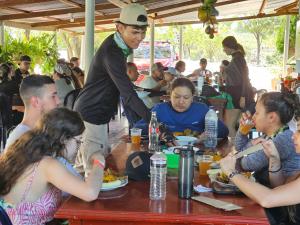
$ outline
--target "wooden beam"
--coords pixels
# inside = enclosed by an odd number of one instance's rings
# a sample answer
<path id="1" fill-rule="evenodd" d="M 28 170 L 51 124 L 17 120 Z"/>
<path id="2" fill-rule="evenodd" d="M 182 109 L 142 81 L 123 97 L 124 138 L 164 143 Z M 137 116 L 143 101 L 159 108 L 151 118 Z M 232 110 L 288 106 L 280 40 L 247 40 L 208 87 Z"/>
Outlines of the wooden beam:
<path id="1" fill-rule="evenodd" d="M 7 9 L 12 10 L 16 12 L 19 12 L 23 13 L 27 15 L 31 15 L 31 11 L 24 10 L 11 7 L 7 7 Z M 47 16 L 43 16 L 43 17 L 52 20 L 50 21 L 56 20 L 54 21 L 59 21 L 61 20 L 53 17 Z"/>
<path id="2" fill-rule="evenodd" d="M 109 2 L 119 7 L 120 8 L 122 8 L 126 6 L 128 4 L 123 2 L 124 1 L 118 0 L 108 0 Z"/>
<path id="3" fill-rule="evenodd" d="M 217 22 L 228 22 L 246 20 L 255 19 L 271 17 L 286 15 L 294 15 L 298 14 L 298 11 L 294 11 L 292 12 L 278 13 L 264 14 L 252 16 L 240 17 L 227 18 L 221 19 L 217 19 Z M 168 26 L 179 25 L 183 25 L 198 24 L 202 24 L 202 22 L 198 21 L 189 21 L 185 22 L 177 22 L 167 23 L 157 24 L 156 27 Z"/>
<path id="4" fill-rule="evenodd" d="M 56 22 L 50 21 L 52 22 L 45 22 L 35 23 L 31 24 L 32 27 L 49 26 L 53 26 L 66 25 L 72 23 L 68 20 L 61 20 L 63 21 Z M 111 15 L 99 16 L 95 16 L 95 21 L 98 20 L 102 20 L 115 19 L 119 17 L 119 14 L 109 14 Z M 76 20 L 75 18 L 73 24 L 85 22 L 85 18 L 77 18 Z"/>
<path id="5" fill-rule="evenodd" d="M 184 10 L 181 10 L 180 8 L 184 6 L 188 6 L 190 4 L 196 4 L 198 3 L 200 5 L 199 1 L 193 0 L 194 1 L 190 1 L 173 5 L 168 7 L 162 7 L 150 10 L 146 10 L 148 14 L 155 13 L 159 13 L 167 10 L 179 8 L 180 9 L 178 11 L 166 14 L 161 15 L 154 17 L 154 19 L 158 19 L 177 15 L 186 13 L 191 12 L 197 11 L 199 6 Z M 56 21 L 34 23 L 30 25 L 33 27 L 36 27 L 57 26 L 70 24 L 70 20 L 64 20 L 60 21 Z M 95 16 L 95 21 L 104 20 L 115 19 L 119 17 L 119 13 L 117 14 L 113 14 L 102 16 Z M 216 3 L 216 6 L 220 6 L 225 5 L 232 4 L 240 2 L 247 1 L 248 0 L 228 0 L 226 1 L 218 3 Z M 74 20 L 74 24 L 81 23 L 85 21 L 85 18 L 78 18 Z"/>
<path id="6" fill-rule="evenodd" d="M 0 16 L 0 20 L 11 20 L 18 19 L 33 18 L 47 16 L 61 15 L 71 13 L 77 13 L 86 11 L 83 9 L 85 8 L 69 8 L 65 9 L 61 9 L 45 11 L 31 12 L 29 13 L 31 14 L 25 13 L 19 13 L 15 14 L 5 15 Z M 98 10 L 114 9 L 116 7 L 112 4 L 108 3 L 103 3 L 105 4 L 99 4 L 95 6 L 95 9 Z"/>
<path id="7" fill-rule="evenodd" d="M 168 13 L 160 15 L 155 16 L 154 20 L 155 19 L 160 19 L 168 17 L 175 16 L 181 14 L 183 14 L 196 11 L 200 8 L 198 7 L 193 7 L 193 8 L 182 10 L 178 9 L 180 10 L 170 13 Z M 218 2 L 214 5 L 217 6 L 221 6 L 231 4 L 247 1 L 248 0 L 229 0 L 227 1 L 222 2 Z"/>
<path id="8" fill-rule="evenodd" d="M 117 30 L 114 28 L 112 29 L 107 29 L 99 30 L 95 30 L 94 34 L 95 33 L 99 33 L 108 32 L 113 32 Z M 77 35 L 83 35 L 86 33 L 82 32 L 78 32 Z"/>
<path id="9" fill-rule="evenodd" d="M 80 4 L 74 2 L 70 0 L 57 0 L 67 5 L 74 7 L 80 8 L 84 8 L 84 6 Z"/>
<path id="10" fill-rule="evenodd" d="M 30 4 L 39 3 L 43 3 L 51 1 L 54 1 L 52 0 L 5 0 L 0 2 L 0 8 L 13 6 L 20 5 Z"/>
<path id="11" fill-rule="evenodd" d="M 191 5 L 199 5 L 200 7 L 200 4 L 199 0 L 190 0 L 192 1 L 181 2 L 183 3 L 174 4 L 167 6 L 157 8 L 149 10 L 147 10 L 147 12 L 148 14 L 157 13 L 164 11 L 170 10 L 178 8 L 185 7 Z"/>
<path id="12" fill-rule="evenodd" d="M 147 14 L 151 14 L 155 12 L 160 12 L 168 10 L 182 7 L 193 4 L 199 4 L 200 6 L 199 0 L 190 0 L 192 1 L 183 2 L 185 3 L 174 4 L 171 6 L 167 6 L 154 9 L 150 10 L 147 10 Z M 33 23 L 32 25 L 33 27 L 46 26 L 55 26 L 71 24 L 69 20 L 64 20 L 58 23 L 56 22 L 47 22 Z M 100 20 L 115 19 L 119 17 L 119 14 L 112 14 L 108 15 L 100 16 L 95 16 L 95 21 Z M 78 23 L 83 22 L 86 20 L 83 18 L 79 18 L 74 20 L 74 23 Z M 115 9 L 114 5 L 110 4 L 107 4 L 110 6 L 106 6 L 107 8 L 113 6 Z M 96 5 L 96 10 L 98 10 L 98 6 L 100 9 L 100 5 Z M 0 21 L 2 17 L 0 15 Z M 36 13 L 32 13 L 33 15 Z"/>
<path id="13" fill-rule="evenodd" d="M 298 0 L 295 1 L 295 2 L 285 5 L 275 9 L 276 12 L 288 11 L 290 9 L 296 8 L 298 4 Z"/>
<path id="14" fill-rule="evenodd" d="M 267 0 L 262 0 L 262 3 L 258 13 L 259 15 L 263 13 L 264 11 L 265 6 L 267 2 Z"/>
<path id="15" fill-rule="evenodd" d="M 58 26 L 57 27 L 58 29 L 65 28 L 81 27 L 84 27 L 85 25 L 84 21 L 83 23 L 71 24 L 64 25 Z M 101 21 L 95 22 L 95 25 L 101 25 L 112 24 L 113 22 L 113 20 L 103 20 L 105 21 Z"/>

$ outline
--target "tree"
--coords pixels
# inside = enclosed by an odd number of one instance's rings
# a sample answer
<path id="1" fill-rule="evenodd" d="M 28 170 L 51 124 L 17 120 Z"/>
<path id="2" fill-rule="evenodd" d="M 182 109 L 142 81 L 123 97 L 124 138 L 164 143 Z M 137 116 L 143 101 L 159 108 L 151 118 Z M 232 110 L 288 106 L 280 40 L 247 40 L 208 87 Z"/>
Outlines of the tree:
<path id="1" fill-rule="evenodd" d="M 296 31 L 296 25 L 298 18 L 298 16 L 291 16 L 290 25 L 289 47 L 289 57 L 293 56 L 295 52 Z M 276 42 L 276 46 L 277 50 L 281 53 L 283 53 L 284 49 L 284 40 L 285 32 L 286 18 L 285 16 L 280 18 L 280 23 L 279 28 L 277 34 Z"/>
<path id="2" fill-rule="evenodd" d="M 32 58 L 31 69 L 33 69 L 36 64 L 40 65 L 43 73 L 52 73 L 57 60 L 58 56 L 57 46 L 54 41 L 54 34 L 44 33 L 40 33 L 37 35 L 31 35 L 28 41 L 24 34 L 17 38 L 12 37 L 9 32 L 6 32 L 5 37 L 5 44 L 2 49 L 1 56 L 6 58 L 1 59 L 4 61 L 9 61 L 18 62 L 21 55 L 28 55 Z"/>
<path id="3" fill-rule="evenodd" d="M 262 42 L 269 34 L 275 30 L 276 30 L 276 25 L 279 23 L 276 23 L 277 19 L 275 18 L 262 18 L 260 19 L 256 19 L 246 20 L 239 22 L 239 26 L 240 32 L 247 32 L 253 34 L 256 40 L 256 61 L 257 65 L 260 65 L 261 59 L 261 50 Z"/>
<path id="4" fill-rule="evenodd" d="M 69 59 L 74 56 L 76 57 L 80 57 L 81 51 L 81 36 L 77 35 L 73 35 L 69 33 L 65 32 L 61 32 L 59 33 L 61 37 L 64 42 L 64 43 L 67 48 L 68 57 Z"/>

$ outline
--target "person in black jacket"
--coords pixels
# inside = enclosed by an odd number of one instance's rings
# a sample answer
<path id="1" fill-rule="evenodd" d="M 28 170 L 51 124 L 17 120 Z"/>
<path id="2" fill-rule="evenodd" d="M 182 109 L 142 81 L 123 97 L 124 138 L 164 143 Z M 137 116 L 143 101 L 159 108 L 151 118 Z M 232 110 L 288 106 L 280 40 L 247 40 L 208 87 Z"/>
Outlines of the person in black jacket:
<path id="1" fill-rule="evenodd" d="M 15 80 L 19 86 L 23 78 L 28 76 L 30 75 L 29 71 L 31 63 L 31 58 L 27 55 L 23 55 L 20 57 L 19 68 L 15 70 L 15 74 L 12 78 L 12 80 Z"/>
<path id="2" fill-rule="evenodd" d="M 254 104 L 254 96 L 251 84 L 249 78 L 249 73 L 247 64 L 244 57 L 245 56 L 245 52 L 243 48 L 237 41 L 234 36 L 229 36 L 224 39 L 222 43 L 224 51 L 227 55 L 231 55 L 232 59 L 228 66 L 225 69 L 225 80 L 226 86 L 225 91 L 232 96 L 233 100 L 234 107 L 238 109 L 242 109 L 250 107 L 253 102 Z"/>
<path id="3" fill-rule="evenodd" d="M 120 17 L 116 22 L 116 26 L 117 32 L 107 37 L 100 47 L 97 51 L 90 65 L 86 81 L 83 88 L 75 102 L 74 109 L 80 113 L 84 121 L 86 129 L 84 133 L 81 147 L 76 162 L 76 167 L 79 172 L 83 172 L 83 168 L 87 173 L 90 169 L 86 167 L 92 153 L 100 149 L 106 157 L 109 152 L 107 126 L 113 115 L 121 94 L 121 96 L 124 104 L 129 107 L 145 120 L 149 122 L 151 114 L 144 104 L 138 97 L 134 90 L 132 82 L 128 79 L 126 65 L 127 57 L 132 53 L 132 49 L 136 49 L 144 38 L 148 24 L 147 19 L 147 14 L 145 8 L 138 4 L 134 3 L 128 5 L 121 10 Z"/>

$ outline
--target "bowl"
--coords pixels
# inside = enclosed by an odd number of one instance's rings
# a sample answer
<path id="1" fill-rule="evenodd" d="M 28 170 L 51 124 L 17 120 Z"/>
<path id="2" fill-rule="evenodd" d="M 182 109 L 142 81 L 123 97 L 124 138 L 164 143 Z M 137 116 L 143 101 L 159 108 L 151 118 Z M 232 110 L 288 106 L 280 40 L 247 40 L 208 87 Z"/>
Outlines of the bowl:
<path id="1" fill-rule="evenodd" d="M 197 140 L 197 138 L 196 137 L 188 136 L 177 136 L 176 138 L 176 142 L 180 145 L 182 146 L 185 145 L 191 144 L 193 145 Z"/>

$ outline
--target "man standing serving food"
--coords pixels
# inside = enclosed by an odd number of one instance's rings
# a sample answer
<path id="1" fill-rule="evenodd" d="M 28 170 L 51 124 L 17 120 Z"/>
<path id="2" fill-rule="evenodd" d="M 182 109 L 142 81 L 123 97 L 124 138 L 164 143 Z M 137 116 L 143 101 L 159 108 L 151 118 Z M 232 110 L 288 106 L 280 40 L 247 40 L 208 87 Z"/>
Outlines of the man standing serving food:
<path id="1" fill-rule="evenodd" d="M 121 10 L 120 17 L 116 22 L 116 32 L 108 37 L 102 44 L 96 53 L 91 63 L 85 84 L 76 101 L 74 107 L 81 115 L 84 121 L 86 129 L 83 136 L 83 141 L 77 159 L 76 166 L 80 173 L 82 169 L 86 169 L 87 162 L 92 153 L 100 149 L 105 156 L 109 153 L 108 140 L 107 125 L 113 116 L 121 94 L 124 103 L 144 119 L 150 121 L 150 112 L 144 104 L 138 97 L 134 89 L 132 84 L 127 75 L 126 62 L 127 57 L 132 53 L 132 49 L 136 49 L 145 37 L 146 31 L 148 25 L 147 18 L 147 14 L 145 8 L 141 5 L 134 3 L 128 5 Z"/>

